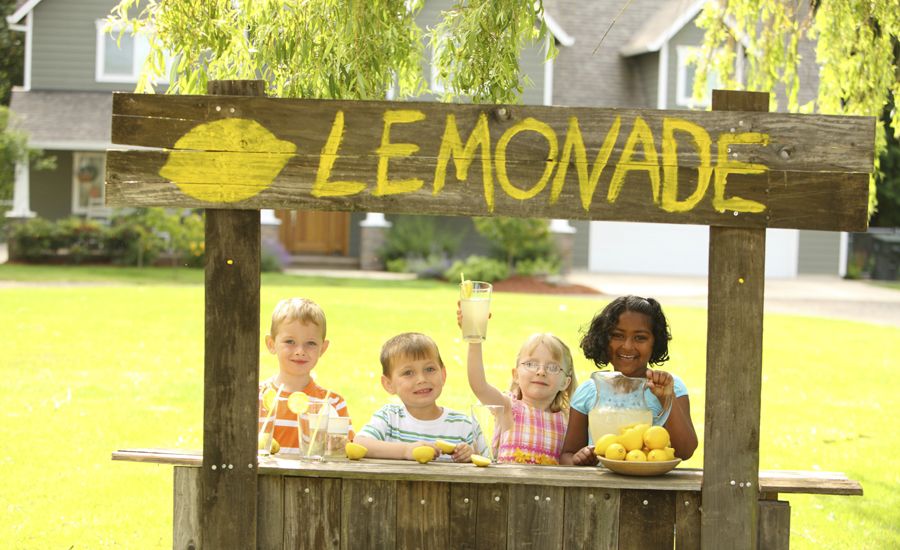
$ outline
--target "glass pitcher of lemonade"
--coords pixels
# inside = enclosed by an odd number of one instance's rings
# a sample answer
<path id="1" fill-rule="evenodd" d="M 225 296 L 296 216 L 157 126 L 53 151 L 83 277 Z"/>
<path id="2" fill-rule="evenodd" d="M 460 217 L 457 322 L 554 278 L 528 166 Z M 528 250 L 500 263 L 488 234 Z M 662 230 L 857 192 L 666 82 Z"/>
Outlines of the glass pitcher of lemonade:
<path id="1" fill-rule="evenodd" d="M 591 375 L 596 387 L 597 396 L 593 407 L 589 414 L 589 428 L 592 441 L 598 441 L 600 437 L 606 434 L 620 434 L 620 428 L 642 423 L 652 425 L 654 419 L 652 410 L 646 400 L 652 396 L 647 379 L 627 377 L 618 372 L 598 371 Z M 669 398 L 662 405 L 664 410 L 659 417 L 666 418 L 671 410 L 673 400 Z"/>

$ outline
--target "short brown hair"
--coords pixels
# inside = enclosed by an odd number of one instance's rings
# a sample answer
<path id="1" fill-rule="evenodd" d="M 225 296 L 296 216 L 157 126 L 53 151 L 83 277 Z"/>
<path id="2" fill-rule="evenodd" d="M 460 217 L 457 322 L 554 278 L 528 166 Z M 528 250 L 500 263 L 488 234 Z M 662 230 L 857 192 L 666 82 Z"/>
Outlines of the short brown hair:
<path id="1" fill-rule="evenodd" d="M 270 336 L 275 337 L 278 329 L 283 323 L 287 322 L 298 321 L 305 324 L 313 324 L 317 326 L 321 329 L 321 336 L 324 341 L 326 334 L 326 321 L 324 312 L 320 306 L 311 300 L 304 298 L 287 298 L 278 302 L 273 311 L 270 329 Z"/>
<path id="2" fill-rule="evenodd" d="M 390 376 L 391 369 L 399 359 L 404 357 L 416 360 L 434 358 L 443 370 L 444 365 L 437 346 L 433 339 L 422 333 L 408 332 L 399 334 L 386 341 L 382 348 L 380 357 L 383 375 Z"/>

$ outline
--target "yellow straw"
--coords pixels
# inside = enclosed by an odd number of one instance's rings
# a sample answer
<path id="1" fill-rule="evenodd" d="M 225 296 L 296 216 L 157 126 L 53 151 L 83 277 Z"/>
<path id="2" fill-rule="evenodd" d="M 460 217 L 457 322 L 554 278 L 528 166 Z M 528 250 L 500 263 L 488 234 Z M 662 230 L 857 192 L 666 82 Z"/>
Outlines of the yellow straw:
<path id="1" fill-rule="evenodd" d="M 316 426 L 313 432 L 311 437 L 306 456 L 309 457 L 311 456 L 312 449 L 321 424 L 322 423 L 317 421 Z M 324 403 L 326 414 L 330 414 L 330 405 L 329 401 L 330 395 L 330 391 L 331 390 L 327 391 L 324 399 Z M 319 414 L 321 417 L 322 412 L 320 409 Z M 299 416 L 298 419 L 299 422 Z"/>
<path id="2" fill-rule="evenodd" d="M 284 384 L 283 382 L 279 387 L 276 394 L 274 405 L 268 413 L 266 418 L 259 432 L 264 434 L 268 424 L 278 407 L 278 398 L 280 397 Z M 274 434 L 270 437 L 274 438 Z"/>

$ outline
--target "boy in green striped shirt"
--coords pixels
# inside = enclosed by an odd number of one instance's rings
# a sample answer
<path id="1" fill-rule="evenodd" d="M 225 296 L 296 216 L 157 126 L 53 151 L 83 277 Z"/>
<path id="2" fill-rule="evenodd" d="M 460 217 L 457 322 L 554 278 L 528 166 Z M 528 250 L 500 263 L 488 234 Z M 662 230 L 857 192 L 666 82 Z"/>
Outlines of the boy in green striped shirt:
<path id="1" fill-rule="evenodd" d="M 367 457 L 412 460 L 412 449 L 425 445 L 434 447 L 438 456 L 442 452 L 433 443 L 440 439 L 457 445 L 449 457 L 455 462 L 469 462 L 473 451 L 480 454 L 486 452 L 486 446 L 477 424 L 464 414 L 439 406 L 436 402 L 441 393 L 446 377 L 446 371 L 435 342 L 428 336 L 418 333 L 402 333 L 388 340 L 382 347 L 381 358 L 383 373 L 381 382 L 387 392 L 400 398 L 402 405 L 388 404 L 374 413 L 370 422 L 361 429 L 354 440 L 368 449 Z"/>

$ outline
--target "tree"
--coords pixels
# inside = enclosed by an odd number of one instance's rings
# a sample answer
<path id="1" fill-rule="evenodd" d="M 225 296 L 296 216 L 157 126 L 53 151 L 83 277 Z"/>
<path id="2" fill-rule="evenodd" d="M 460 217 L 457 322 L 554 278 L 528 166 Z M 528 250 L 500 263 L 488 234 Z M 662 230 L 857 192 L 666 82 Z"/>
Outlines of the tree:
<path id="1" fill-rule="evenodd" d="M 829 114 L 880 116 L 891 98 L 900 97 L 900 11 L 895 0 L 810 0 L 804 3 L 793 0 L 713 0 L 706 4 L 697 24 L 706 30 L 704 43 L 699 57 L 695 93 L 702 95 L 710 69 L 717 72 L 723 85 L 730 89 L 773 91 L 781 84 L 785 87 L 788 110 Z M 797 51 L 801 35 L 817 41 L 816 61 L 820 68 L 817 100 L 802 106 L 798 104 L 800 55 Z M 735 68 L 740 43 L 746 49 L 746 82 L 738 81 Z M 879 129 L 876 135 L 876 170 L 879 156 L 887 147 L 887 134 Z M 900 137 L 900 113 L 895 108 L 889 117 L 895 138 Z M 870 181 L 870 214 L 875 208 L 875 176 Z"/>
<path id="2" fill-rule="evenodd" d="M 21 84 L 23 80 L 24 68 L 24 43 L 21 32 L 11 31 L 5 18 L 12 13 L 16 4 L 15 0 L 0 0 L 0 105 L 9 105 L 12 86 Z"/>
<path id="3" fill-rule="evenodd" d="M 181 0 L 175 3 L 161 0 L 120 0 L 109 19 L 110 27 L 147 36 L 152 46 L 138 85 L 138 91 L 152 91 L 155 81 L 165 73 L 167 52 L 176 58 L 167 93 L 195 94 L 205 92 L 208 79 L 261 79 L 267 82 L 269 96 L 283 97 L 354 99 L 383 99 L 394 85 L 400 98 L 417 94 L 425 89 L 422 73 L 425 32 L 416 25 L 415 17 L 423 4 L 423 0 Z M 517 0 L 469 0 L 458 2 L 428 36 L 433 51 L 438 52 L 433 62 L 450 90 L 447 96 L 464 95 L 478 102 L 515 102 L 522 90 L 519 80 L 519 49 L 529 41 L 547 35 L 542 22 L 542 3 Z"/>

